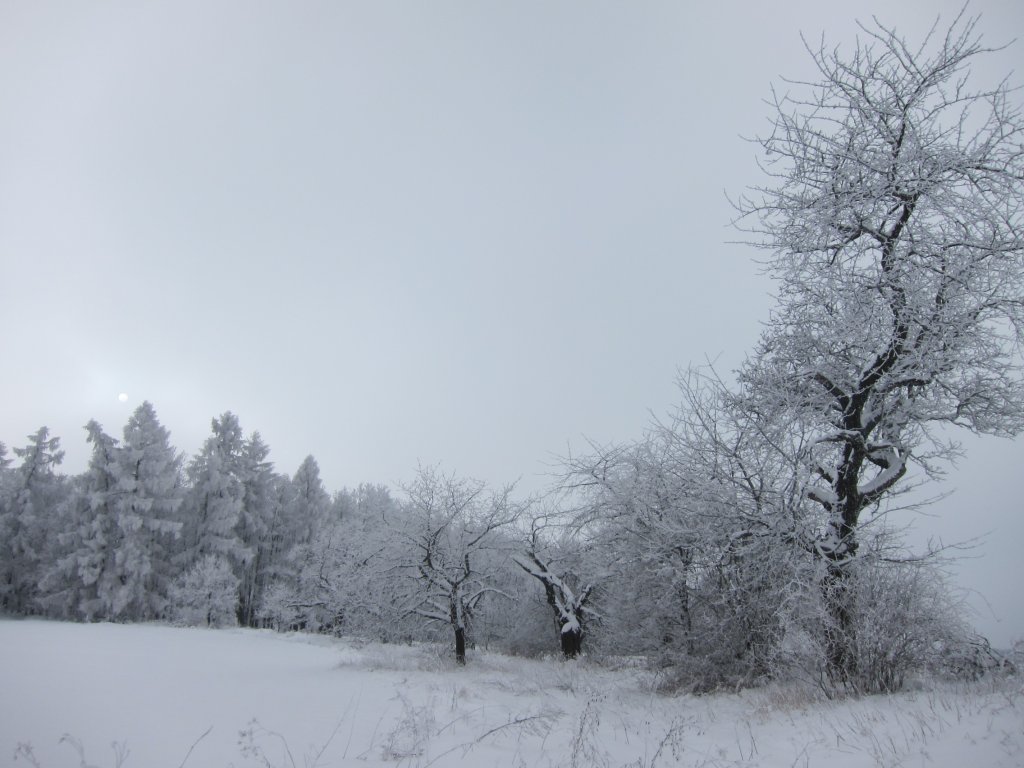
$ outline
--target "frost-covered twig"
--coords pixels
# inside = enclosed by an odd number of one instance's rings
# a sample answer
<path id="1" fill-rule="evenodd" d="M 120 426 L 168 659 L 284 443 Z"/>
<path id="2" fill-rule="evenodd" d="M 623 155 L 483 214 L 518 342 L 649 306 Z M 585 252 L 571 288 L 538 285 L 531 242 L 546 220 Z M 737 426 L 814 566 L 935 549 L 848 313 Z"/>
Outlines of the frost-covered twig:
<path id="1" fill-rule="evenodd" d="M 181 763 L 180 762 L 179 768 L 184 768 L 184 767 L 196 746 L 214 729 L 212 724 L 208 729 L 193 742 Z"/>
<path id="2" fill-rule="evenodd" d="M 423 767 L 429 768 L 443 758 L 450 754 L 459 750 L 463 750 L 462 754 L 463 758 L 475 747 L 491 736 L 511 728 L 515 728 L 542 721 L 549 720 L 554 716 L 548 713 L 539 714 L 517 718 L 490 729 L 469 743 L 457 745 L 438 755 Z"/>

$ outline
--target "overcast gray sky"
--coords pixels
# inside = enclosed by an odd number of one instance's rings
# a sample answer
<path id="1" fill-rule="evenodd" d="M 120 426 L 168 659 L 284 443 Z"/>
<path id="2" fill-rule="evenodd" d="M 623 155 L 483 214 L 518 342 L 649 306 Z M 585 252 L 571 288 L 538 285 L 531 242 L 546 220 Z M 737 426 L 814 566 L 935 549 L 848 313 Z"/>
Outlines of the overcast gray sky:
<path id="1" fill-rule="evenodd" d="M 141 400 L 151 400 L 177 447 L 193 454 L 208 435 L 210 418 L 230 409 L 268 441 L 278 469 L 290 473 L 312 452 L 329 488 L 408 479 L 419 461 L 496 483 L 522 477 L 524 488 L 540 488 L 553 457 L 584 446 L 584 436 L 602 443 L 632 438 L 674 403 L 676 369 L 711 358 L 728 373 L 752 346 L 773 302 L 750 249 L 735 244 L 727 196 L 759 181 L 755 147 L 741 139 L 764 130 L 770 113 L 763 101 L 779 77 L 811 74 L 799 35 L 845 45 L 872 14 L 917 40 L 940 12 L 951 20 L 961 2 L 397 2 L 0 2 L 0 403 L 0 440 L 17 447 L 43 423 L 63 439 L 70 473 L 84 469 L 88 453 L 82 426 L 94 417 L 115 435 Z M 960 582 L 991 600 L 978 625 L 998 642 L 1024 636 L 1019 543 L 1024 534 L 1018 486 L 1024 440 L 974 442 L 947 486 L 960 488 L 923 526 L 949 539 L 991 533 L 975 560 L 960 565 Z M 974 2 L 986 41 L 997 46 L 1024 32 L 1024 5 L 1017 0 Z M 1002 78 L 1024 57 L 1021 43 L 988 58 L 981 78 Z"/>

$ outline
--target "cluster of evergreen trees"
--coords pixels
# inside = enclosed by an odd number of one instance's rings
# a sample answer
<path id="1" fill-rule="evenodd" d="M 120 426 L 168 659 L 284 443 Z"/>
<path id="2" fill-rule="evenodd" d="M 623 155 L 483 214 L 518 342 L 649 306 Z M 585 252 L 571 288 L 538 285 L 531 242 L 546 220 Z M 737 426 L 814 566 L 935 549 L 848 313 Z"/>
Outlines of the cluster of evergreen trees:
<path id="1" fill-rule="evenodd" d="M 86 620 L 140 621 L 156 619 L 184 619 L 219 624 L 229 621 L 254 626 L 261 622 L 259 612 L 269 587 L 296 572 L 298 552 L 312 540 L 319 525 L 336 511 L 342 495 L 332 500 L 322 485 L 316 460 L 309 456 L 292 477 L 276 473 L 267 458 L 270 451 L 257 432 L 245 437 L 237 417 L 229 412 L 212 421 L 212 433 L 197 456 L 185 463 L 182 454 L 174 448 L 152 405 L 146 402 L 131 415 L 120 440 L 108 434 L 93 420 L 85 428 L 93 452 L 86 472 L 70 478 L 57 472 L 63 456 L 59 440 L 44 427 L 29 438 L 28 446 L 13 449 L 21 464 L 15 468 L 0 444 L 0 608 L 7 612 Z"/>

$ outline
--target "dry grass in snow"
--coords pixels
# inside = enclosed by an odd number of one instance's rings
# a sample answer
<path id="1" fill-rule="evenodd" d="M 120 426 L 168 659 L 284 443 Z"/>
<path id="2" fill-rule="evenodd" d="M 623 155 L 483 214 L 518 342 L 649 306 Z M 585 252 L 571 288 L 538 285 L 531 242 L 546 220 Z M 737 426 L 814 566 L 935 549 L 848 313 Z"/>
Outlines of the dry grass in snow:
<path id="1" fill-rule="evenodd" d="M 668 697 L 652 692 L 652 679 L 638 668 L 609 669 L 585 662 L 516 659 L 484 652 L 473 654 L 467 667 L 457 668 L 444 650 L 430 646 L 387 646 L 327 638 L 244 630 L 199 630 L 150 625 L 73 624 L 0 620 L 0 763 L 48 768 L 327 768 L 333 766 L 475 766 L 605 768 L 796 766 L 968 766 L 974 768 L 1024 765 L 1024 713 L 1020 678 L 957 686 L 947 684 L 892 696 L 826 701 L 805 689 L 779 687 L 701 697 Z"/>

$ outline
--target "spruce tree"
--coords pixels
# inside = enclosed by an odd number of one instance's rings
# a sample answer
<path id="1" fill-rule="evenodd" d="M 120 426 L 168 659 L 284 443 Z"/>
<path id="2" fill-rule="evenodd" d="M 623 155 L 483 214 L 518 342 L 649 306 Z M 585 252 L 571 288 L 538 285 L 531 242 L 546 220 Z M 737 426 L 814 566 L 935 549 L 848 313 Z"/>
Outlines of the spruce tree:
<path id="1" fill-rule="evenodd" d="M 13 477 L 11 497 L 0 511 L 0 608 L 11 613 L 22 614 L 36 611 L 39 592 L 39 581 L 46 561 L 47 537 L 54 528 L 49 525 L 49 518 L 54 514 L 63 492 L 62 478 L 53 471 L 65 457 L 58 437 L 50 437 L 48 427 L 42 427 L 29 438 L 29 444 L 24 448 L 15 448 L 14 453 L 23 461 Z"/>

